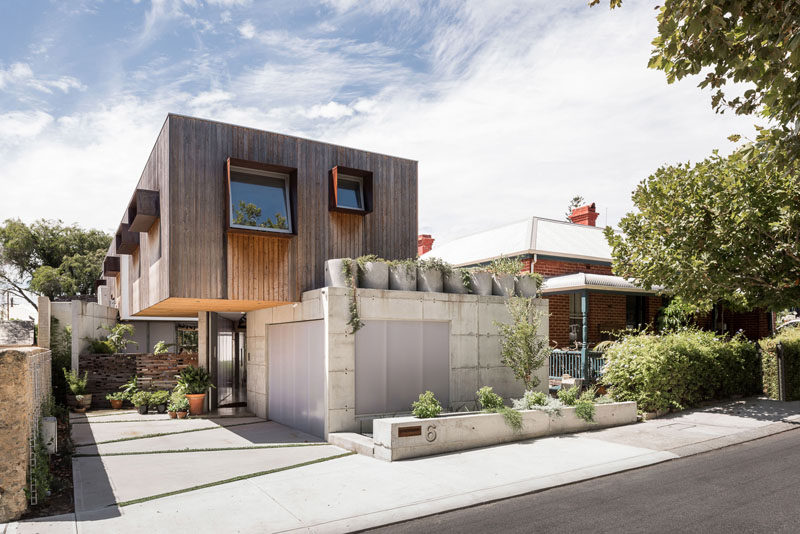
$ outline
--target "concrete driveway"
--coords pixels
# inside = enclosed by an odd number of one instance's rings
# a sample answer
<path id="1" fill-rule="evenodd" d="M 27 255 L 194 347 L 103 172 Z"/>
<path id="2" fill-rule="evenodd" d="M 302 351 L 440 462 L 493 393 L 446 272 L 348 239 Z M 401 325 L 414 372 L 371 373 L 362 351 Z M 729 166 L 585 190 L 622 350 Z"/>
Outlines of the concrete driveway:
<path id="1" fill-rule="evenodd" d="M 141 415 L 132 411 L 118 412 L 108 411 L 82 415 L 72 414 L 72 438 L 75 445 L 73 460 L 75 511 L 79 518 L 82 513 L 102 510 L 106 516 L 118 514 L 117 506 L 215 485 L 236 479 L 283 470 L 335 458 L 348 452 L 315 437 L 279 424 L 254 417 L 241 417 L 176 420 L 160 414 Z"/>

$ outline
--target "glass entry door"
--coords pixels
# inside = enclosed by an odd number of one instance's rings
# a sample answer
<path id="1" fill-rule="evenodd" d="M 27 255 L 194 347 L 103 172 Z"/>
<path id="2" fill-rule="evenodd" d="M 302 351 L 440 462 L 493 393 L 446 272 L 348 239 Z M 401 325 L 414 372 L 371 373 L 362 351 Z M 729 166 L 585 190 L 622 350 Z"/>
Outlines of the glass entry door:
<path id="1" fill-rule="evenodd" d="M 216 350 L 216 408 L 244 407 L 247 405 L 246 392 L 247 392 L 246 371 L 246 332 L 242 327 L 242 321 L 235 321 L 219 315 L 217 323 Z"/>

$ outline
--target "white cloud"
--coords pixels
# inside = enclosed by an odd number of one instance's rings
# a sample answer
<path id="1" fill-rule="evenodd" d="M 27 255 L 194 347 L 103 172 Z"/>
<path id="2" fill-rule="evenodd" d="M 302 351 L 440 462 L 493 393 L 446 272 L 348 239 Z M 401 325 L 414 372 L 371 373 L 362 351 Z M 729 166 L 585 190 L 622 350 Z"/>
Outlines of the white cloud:
<path id="1" fill-rule="evenodd" d="M 17 62 L 12 64 L 6 69 L 0 68 L 0 88 L 17 85 L 18 86 L 31 88 L 46 93 L 51 94 L 54 88 L 67 94 L 71 89 L 84 90 L 85 86 L 76 78 L 71 76 L 63 76 L 53 79 L 48 79 L 35 76 L 31 67 L 26 63 Z"/>
<path id="2" fill-rule="evenodd" d="M 206 4 L 229 8 L 232 7 L 241 7 L 250 5 L 252 2 L 252 0 L 206 0 Z"/>
<path id="3" fill-rule="evenodd" d="M 13 144 L 38 135 L 48 126 L 53 122 L 53 117 L 49 114 L 40 110 L 34 111 L 16 111 L 0 114 L 0 146 L 4 144 Z"/>
<path id="4" fill-rule="evenodd" d="M 351 107 L 332 101 L 322 105 L 316 105 L 305 111 L 303 113 L 306 117 L 312 119 L 317 118 L 330 119 L 334 119 L 334 120 L 353 115 L 353 110 Z"/>
<path id="5" fill-rule="evenodd" d="M 250 21 L 246 21 L 237 28 L 241 36 L 246 39 L 252 39 L 255 35 L 255 26 Z"/>
<path id="6" fill-rule="evenodd" d="M 218 90 L 209 91 L 200 93 L 189 101 L 189 105 L 195 107 L 200 107 L 212 105 L 231 100 L 234 96 L 232 93 Z"/>

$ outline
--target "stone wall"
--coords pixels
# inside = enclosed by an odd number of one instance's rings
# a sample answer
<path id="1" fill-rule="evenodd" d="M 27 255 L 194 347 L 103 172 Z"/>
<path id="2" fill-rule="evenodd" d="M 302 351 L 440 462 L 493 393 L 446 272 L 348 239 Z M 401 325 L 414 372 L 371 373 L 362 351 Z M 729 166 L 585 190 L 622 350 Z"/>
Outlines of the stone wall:
<path id="1" fill-rule="evenodd" d="M 0 458 L 0 523 L 14 520 L 27 510 L 28 502 L 24 491 L 28 487 L 29 443 L 39 412 L 39 407 L 50 391 L 50 352 L 44 348 L 29 347 L 0 350 L 0 408 Z M 34 395 L 38 388 L 38 398 Z"/>
<path id="2" fill-rule="evenodd" d="M 139 376 L 140 389 L 171 390 L 176 384 L 175 375 L 179 374 L 182 369 L 189 365 L 197 365 L 197 354 L 170 354 L 161 355 L 145 354 L 85 354 L 80 356 L 80 366 L 81 374 L 88 371 L 87 393 L 93 394 L 92 403 L 93 408 L 105 408 L 110 407 L 110 403 L 105 399 L 106 394 L 115 392 L 133 376 Z"/>
<path id="3" fill-rule="evenodd" d="M 32 346 L 34 342 L 34 321 L 8 320 L 2 320 L 0 323 L 0 346 Z"/>

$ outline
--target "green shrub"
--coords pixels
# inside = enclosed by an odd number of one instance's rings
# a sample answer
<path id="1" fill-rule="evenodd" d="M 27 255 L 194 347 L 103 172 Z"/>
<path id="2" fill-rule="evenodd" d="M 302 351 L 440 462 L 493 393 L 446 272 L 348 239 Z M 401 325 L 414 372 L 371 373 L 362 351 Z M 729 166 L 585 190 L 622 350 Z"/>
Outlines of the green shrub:
<path id="1" fill-rule="evenodd" d="M 168 406 L 168 410 L 176 412 L 179 411 L 187 411 L 189 406 L 189 402 L 183 393 L 176 391 L 170 395 Z"/>
<path id="2" fill-rule="evenodd" d="M 121 400 L 123 401 L 127 399 L 126 395 L 122 392 L 114 392 L 106 395 L 105 398 L 107 400 Z"/>
<path id="3" fill-rule="evenodd" d="M 150 406 L 151 395 L 149 392 L 143 391 L 139 391 L 132 395 L 131 399 L 131 403 L 136 407 L 145 406 Z"/>
<path id="4" fill-rule="evenodd" d="M 85 394 L 86 388 L 88 381 L 88 372 L 85 372 L 83 378 L 73 371 L 62 367 L 62 369 L 68 388 L 72 395 L 81 395 Z"/>
<path id="5" fill-rule="evenodd" d="M 114 349 L 110 343 L 107 340 L 91 338 L 87 338 L 89 345 L 89 352 L 92 354 L 114 354 Z"/>
<path id="6" fill-rule="evenodd" d="M 546 393 L 539 391 L 525 391 L 522 399 L 516 400 L 512 400 L 515 409 L 525 409 L 530 410 L 537 406 L 546 406 L 549 397 Z"/>
<path id="7" fill-rule="evenodd" d="M 200 367 L 190 365 L 181 370 L 180 374 L 176 376 L 177 380 L 177 388 L 186 394 L 201 394 L 206 393 L 209 388 L 214 387 L 211 380 L 211 377 L 207 369 Z"/>
<path id="8" fill-rule="evenodd" d="M 588 422 L 593 422 L 595 413 L 595 399 L 596 391 L 593 387 L 586 390 L 580 395 L 575 403 L 575 412 L 578 417 Z"/>
<path id="9" fill-rule="evenodd" d="M 167 403 L 170 397 L 170 393 L 164 390 L 160 390 L 152 393 L 150 397 L 149 404 L 155 406 Z"/>
<path id="10" fill-rule="evenodd" d="M 52 317 L 51 322 L 51 372 L 53 392 L 57 402 L 65 403 L 68 390 L 67 384 L 61 369 L 71 367 L 71 327 L 67 326 L 61 329 L 58 319 Z"/>
<path id="11" fill-rule="evenodd" d="M 485 385 L 476 392 L 478 402 L 483 409 L 488 410 L 494 410 L 502 408 L 504 406 L 502 397 L 493 392 L 493 388 Z"/>
<path id="12" fill-rule="evenodd" d="M 562 388 L 558 391 L 557 395 L 559 400 L 566 406 L 574 406 L 577 401 L 581 390 L 576 386 L 571 387 L 573 388 L 567 389 Z"/>
<path id="13" fill-rule="evenodd" d="M 123 400 L 130 400 L 135 393 L 139 391 L 138 384 L 138 377 L 134 375 L 126 383 L 119 387 L 120 390 L 122 390 Z"/>
<path id="14" fill-rule="evenodd" d="M 522 428 L 522 414 L 518 411 L 514 409 L 509 407 L 503 406 L 503 407 L 493 410 L 494 411 L 502 414 L 506 423 L 515 431 L 520 431 Z"/>
<path id="15" fill-rule="evenodd" d="M 780 342 L 783 348 L 784 366 L 786 377 L 786 400 L 800 400 L 800 327 L 786 327 L 774 338 L 763 339 L 759 343 L 761 347 L 761 367 L 763 375 L 763 392 L 771 398 L 778 399 L 777 350 L 777 343 Z"/>
<path id="16" fill-rule="evenodd" d="M 419 400 L 412 403 L 412 412 L 415 417 L 422 418 L 433 418 L 440 414 L 442 410 L 442 406 L 431 391 L 427 391 L 424 393 L 419 395 Z"/>
<path id="17" fill-rule="evenodd" d="M 627 336 L 613 344 L 604 354 L 606 363 L 601 381 L 608 389 L 611 396 L 617 401 L 636 401 L 639 409 L 646 412 L 668 409 L 681 410 L 695 405 L 704 400 L 729 397 L 735 394 L 746 395 L 756 393 L 760 386 L 760 370 L 755 345 L 738 335 L 730 339 L 721 338 L 713 333 L 694 329 L 687 329 L 662 335 L 643 334 Z"/>

